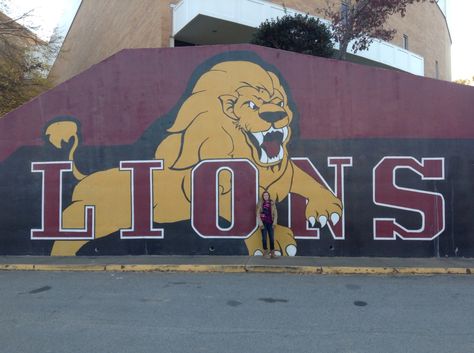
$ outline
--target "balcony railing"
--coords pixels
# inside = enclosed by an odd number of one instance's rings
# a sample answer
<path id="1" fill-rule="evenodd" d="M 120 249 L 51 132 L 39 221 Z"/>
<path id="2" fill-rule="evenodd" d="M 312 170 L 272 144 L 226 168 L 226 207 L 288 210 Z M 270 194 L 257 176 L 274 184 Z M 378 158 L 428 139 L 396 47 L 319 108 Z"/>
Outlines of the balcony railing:
<path id="1" fill-rule="evenodd" d="M 176 35 L 194 19 L 200 15 L 206 16 L 250 27 L 257 28 L 264 20 L 285 16 L 285 10 L 282 6 L 269 2 L 261 0 L 183 0 L 174 6 L 173 11 L 173 36 Z M 367 51 L 360 51 L 354 54 L 363 58 L 377 62 L 417 75 L 424 76 L 424 58 L 414 53 L 387 42 L 379 40 L 375 40 Z M 288 14 L 304 13 L 289 8 L 286 8 Z M 320 21 L 326 24 L 330 24 L 329 21 L 320 18 Z"/>

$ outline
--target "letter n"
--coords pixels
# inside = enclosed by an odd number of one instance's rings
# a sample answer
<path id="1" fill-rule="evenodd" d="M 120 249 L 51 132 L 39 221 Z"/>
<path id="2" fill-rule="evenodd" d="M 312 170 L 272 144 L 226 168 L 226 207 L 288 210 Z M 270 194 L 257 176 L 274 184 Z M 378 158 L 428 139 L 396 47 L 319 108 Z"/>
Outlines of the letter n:
<path id="1" fill-rule="evenodd" d="M 337 197 L 341 200 L 343 205 L 345 201 L 344 180 L 344 168 L 352 166 L 352 157 L 328 157 L 328 166 L 334 167 L 335 173 L 334 191 L 328 184 L 314 165 L 308 158 L 291 158 L 294 164 L 332 192 Z M 297 194 L 290 193 L 288 197 L 289 202 L 288 211 L 289 226 L 292 230 L 296 239 L 320 239 L 320 229 L 315 227 L 311 227 L 306 220 L 305 215 L 307 200 L 301 196 Z M 332 225 L 330 219 L 327 223 L 333 238 L 337 240 L 341 240 L 345 239 L 345 212 L 343 208 L 342 217 L 336 225 Z"/>

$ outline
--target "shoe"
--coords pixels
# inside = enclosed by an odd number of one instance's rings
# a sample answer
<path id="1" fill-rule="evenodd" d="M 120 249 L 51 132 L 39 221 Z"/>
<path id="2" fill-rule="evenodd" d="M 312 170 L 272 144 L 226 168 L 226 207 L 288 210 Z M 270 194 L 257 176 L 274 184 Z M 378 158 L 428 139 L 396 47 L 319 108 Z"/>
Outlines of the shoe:
<path id="1" fill-rule="evenodd" d="M 276 258 L 275 252 L 273 249 L 270 253 L 270 258 Z"/>
<path id="2" fill-rule="evenodd" d="M 269 252 L 267 251 L 269 250 L 263 250 L 263 257 L 265 258 L 269 258 L 270 256 Z"/>

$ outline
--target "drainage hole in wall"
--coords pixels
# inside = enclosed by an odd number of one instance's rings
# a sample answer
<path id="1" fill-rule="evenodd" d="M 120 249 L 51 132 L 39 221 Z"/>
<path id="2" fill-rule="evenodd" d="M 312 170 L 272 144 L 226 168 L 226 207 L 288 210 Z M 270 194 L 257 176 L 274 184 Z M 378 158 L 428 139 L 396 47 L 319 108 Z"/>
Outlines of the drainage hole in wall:
<path id="1" fill-rule="evenodd" d="M 367 302 L 363 301 L 354 301 L 354 305 L 359 306 L 366 306 L 367 304 Z"/>

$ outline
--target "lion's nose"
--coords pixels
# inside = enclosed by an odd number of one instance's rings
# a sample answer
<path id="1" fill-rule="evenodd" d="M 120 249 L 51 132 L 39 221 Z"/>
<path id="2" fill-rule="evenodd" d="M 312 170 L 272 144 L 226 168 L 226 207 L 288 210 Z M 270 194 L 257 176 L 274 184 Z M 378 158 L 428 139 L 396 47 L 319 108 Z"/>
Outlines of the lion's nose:
<path id="1" fill-rule="evenodd" d="M 268 122 L 273 123 L 278 121 L 286 117 L 287 116 L 286 112 L 282 111 L 279 111 L 275 112 L 264 112 L 260 113 L 260 117 L 264 120 Z"/>

